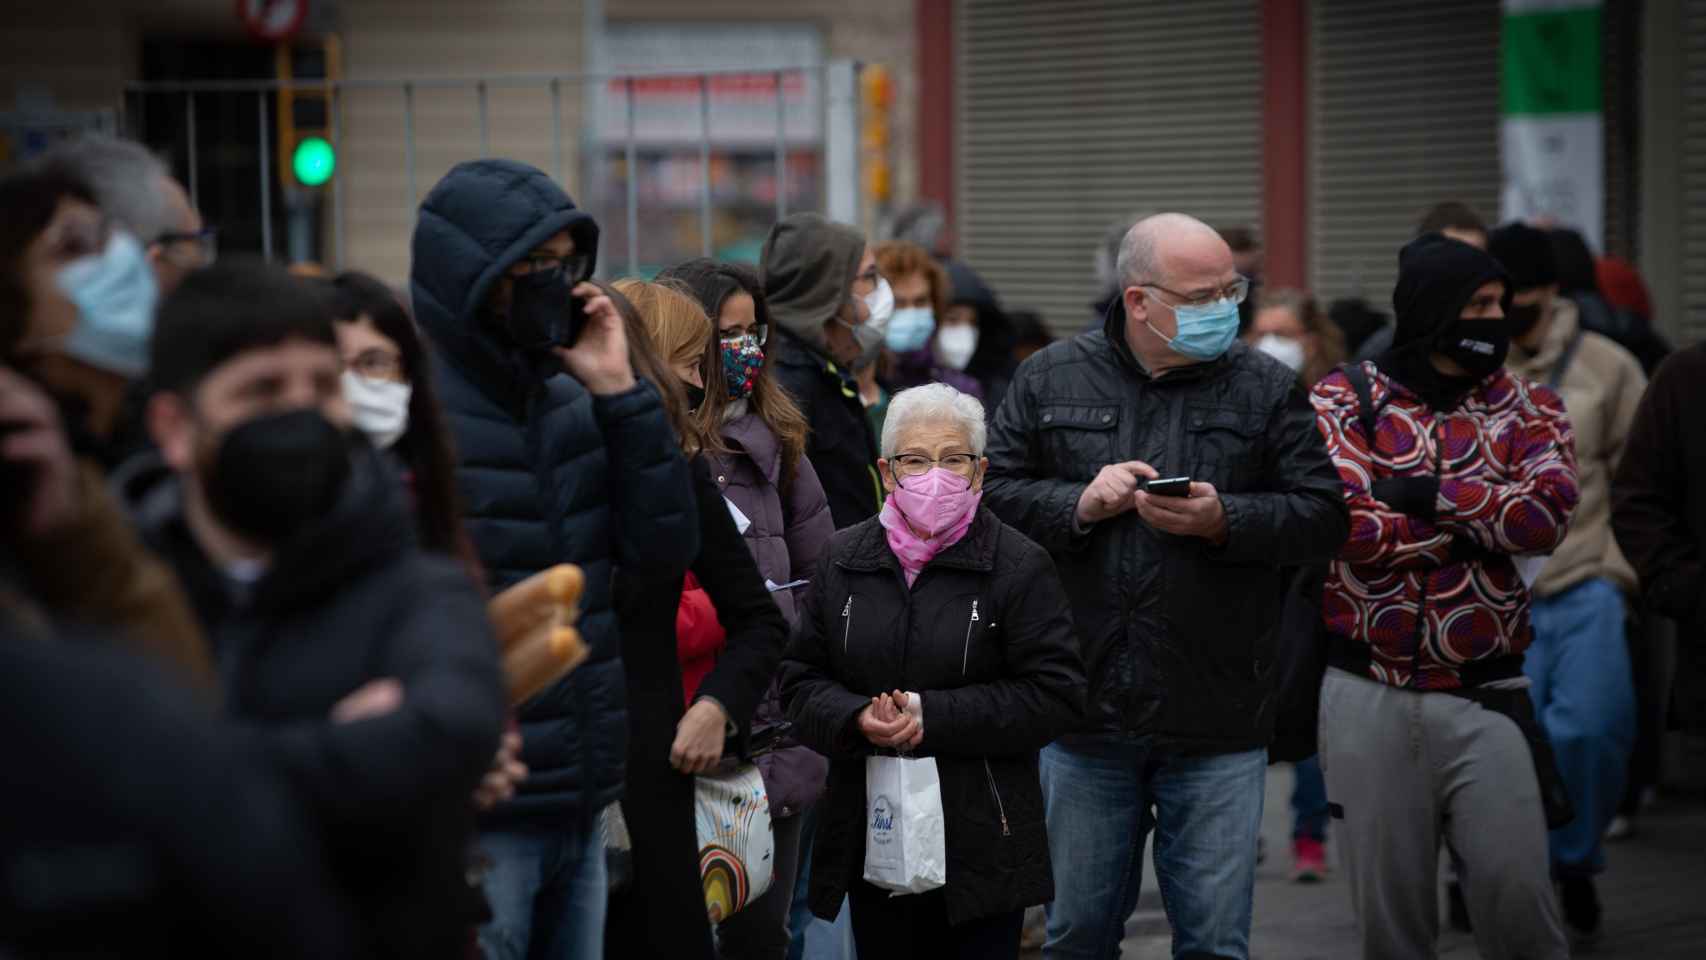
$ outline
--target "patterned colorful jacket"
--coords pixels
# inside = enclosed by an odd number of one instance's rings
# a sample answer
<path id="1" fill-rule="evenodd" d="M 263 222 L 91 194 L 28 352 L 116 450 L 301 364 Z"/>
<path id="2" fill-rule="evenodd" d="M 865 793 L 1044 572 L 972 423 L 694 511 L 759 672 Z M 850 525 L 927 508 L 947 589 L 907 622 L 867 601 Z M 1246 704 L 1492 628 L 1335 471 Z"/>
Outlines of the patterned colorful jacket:
<path id="1" fill-rule="evenodd" d="M 1326 579 L 1323 608 L 1337 666 L 1354 666 L 1381 683 L 1427 690 L 1453 689 L 1516 676 L 1530 639 L 1529 596 L 1511 557 L 1549 553 L 1564 539 L 1578 491 L 1572 430 L 1561 400 L 1553 391 L 1500 370 L 1448 414 L 1437 413 L 1370 363 L 1364 363 L 1378 420 L 1372 454 L 1361 425 L 1357 393 L 1343 371 L 1334 371 L 1311 391 L 1317 422 L 1340 473 L 1351 514 L 1351 534 Z M 1371 495 L 1373 483 L 1386 477 L 1431 477 L 1439 478 L 1435 518 L 1428 520 L 1396 511 Z"/>

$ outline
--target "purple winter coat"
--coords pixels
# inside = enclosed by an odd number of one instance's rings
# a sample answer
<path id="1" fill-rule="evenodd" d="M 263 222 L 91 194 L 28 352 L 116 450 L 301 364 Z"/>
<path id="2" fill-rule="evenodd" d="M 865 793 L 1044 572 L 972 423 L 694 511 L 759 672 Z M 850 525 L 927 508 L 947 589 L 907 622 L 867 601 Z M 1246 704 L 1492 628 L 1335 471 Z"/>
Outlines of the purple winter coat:
<path id="1" fill-rule="evenodd" d="M 747 413 L 725 423 L 721 433 L 732 453 L 707 453 L 707 460 L 724 495 L 752 522 L 743 535 L 762 576 L 778 585 L 810 577 L 835 531 L 824 491 L 809 460 L 801 456 L 787 489 L 783 490 L 782 448 L 777 436 L 757 415 Z M 769 794 L 773 817 L 784 818 L 798 814 L 823 794 L 829 762 L 805 746 L 791 746 L 761 755 L 756 761 Z M 754 733 L 786 722 L 774 680 L 753 720 Z M 811 585 L 770 593 L 792 628 Z"/>

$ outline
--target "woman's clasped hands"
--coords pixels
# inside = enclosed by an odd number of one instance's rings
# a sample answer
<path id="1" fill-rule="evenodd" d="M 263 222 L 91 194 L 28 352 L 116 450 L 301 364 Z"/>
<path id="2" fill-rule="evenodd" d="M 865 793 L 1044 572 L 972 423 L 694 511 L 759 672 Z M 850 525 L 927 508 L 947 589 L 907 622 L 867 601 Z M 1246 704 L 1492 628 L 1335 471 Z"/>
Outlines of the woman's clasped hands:
<path id="1" fill-rule="evenodd" d="M 923 722 L 922 699 L 920 694 L 897 690 L 873 697 L 871 703 L 862 709 L 857 718 L 859 732 L 874 746 L 909 752 L 917 749 L 923 739 Z"/>

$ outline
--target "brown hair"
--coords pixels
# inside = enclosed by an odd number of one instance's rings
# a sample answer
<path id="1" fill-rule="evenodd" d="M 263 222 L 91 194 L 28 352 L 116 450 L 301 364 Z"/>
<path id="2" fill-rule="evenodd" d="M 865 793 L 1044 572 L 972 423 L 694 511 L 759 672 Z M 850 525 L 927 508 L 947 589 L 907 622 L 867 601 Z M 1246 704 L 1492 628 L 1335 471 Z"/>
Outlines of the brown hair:
<path id="1" fill-rule="evenodd" d="M 1262 291 L 1256 306 L 1257 312 L 1270 308 L 1284 308 L 1298 318 L 1306 333 L 1314 339 L 1315 349 L 1307 358 L 1300 375 L 1306 387 L 1312 387 L 1346 359 L 1347 355 L 1343 331 L 1328 318 L 1312 295 L 1296 289 L 1278 288 Z"/>
<path id="2" fill-rule="evenodd" d="M 704 307 L 712 326 L 701 363 L 701 371 L 707 396 L 700 412 L 707 431 L 707 446 L 715 452 L 726 452 L 719 429 L 730 400 L 724 375 L 717 321 L 726 302 L 741 292 L 752 298 L 756 323 L 770 332 L 772 345 L 776 333 L 757 272 L 747 266 L 699 258 L 681 263 L 659 275 L 661 280 L 691 292 Z M 771 373 L 772 365 L 767 343 L 765 361 L 754 380 L 754 390 L 748 400 L 750 410 L 775 434 L 782 448 L 782 485 L 788 487 L 805 450 L 809 429 L 808 421 L 793 399 Z"/>
<path id="3" fill-rule="evenodd" d="M 394 291 L 376 278 L 362 272 L 346 271 L 327 281 L 334 290 L 334 320 L 339 323 L 358 323 L 364 316 L 376 332 L 392 341 L 399 350 L 405 380 L 412 386 L 408 426 L 395 448 L 411 471 L 417 505 L 416 518 L 421 541 L 425 548 L 458 556 L 472 571 L 481 570 L 477 552 L 466 532 L 455 483 L 456 458 L 445 412 L 438 399 L 426 347 L 412 317 Z"/>
<path id="4" fill-rule="evenodd" d="M 632 366 L 636 377 L 650 382 L 658 392 L 667 418 L 683 446 L 696 429 L 688 412 L 683 387 L 664 360 L 637 306 L 616 287 L 595 280 L 591 282 L 611 300 L 623 320 Z"/>
<path id="5" fill-rule="evenodd" d="M 880 273 L 892 283 L 894 278 L 923 272 L 928 283 L 934 316 L 939 326 L 949 305 L 950 287 L 948 274 L 921 245 L 905 241 L 890 241 L 877 246 L 873 252 Z"/>

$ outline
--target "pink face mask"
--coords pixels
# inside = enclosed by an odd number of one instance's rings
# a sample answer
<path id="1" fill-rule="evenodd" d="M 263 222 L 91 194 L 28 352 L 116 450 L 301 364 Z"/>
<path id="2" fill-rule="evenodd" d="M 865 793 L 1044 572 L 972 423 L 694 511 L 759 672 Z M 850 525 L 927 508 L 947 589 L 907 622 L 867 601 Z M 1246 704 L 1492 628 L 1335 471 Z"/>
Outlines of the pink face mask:
<path id="1" fill-rule="evenodd" d="M 934 538 L 950 530 L 976 512 L 981 499 L 981 490 L 970 490 L 970 480 L 941 467 L 935 467 L 919 477 L 898 479 L 898 485 L 890 496 L 896 507 L 915 530 Z"/>

